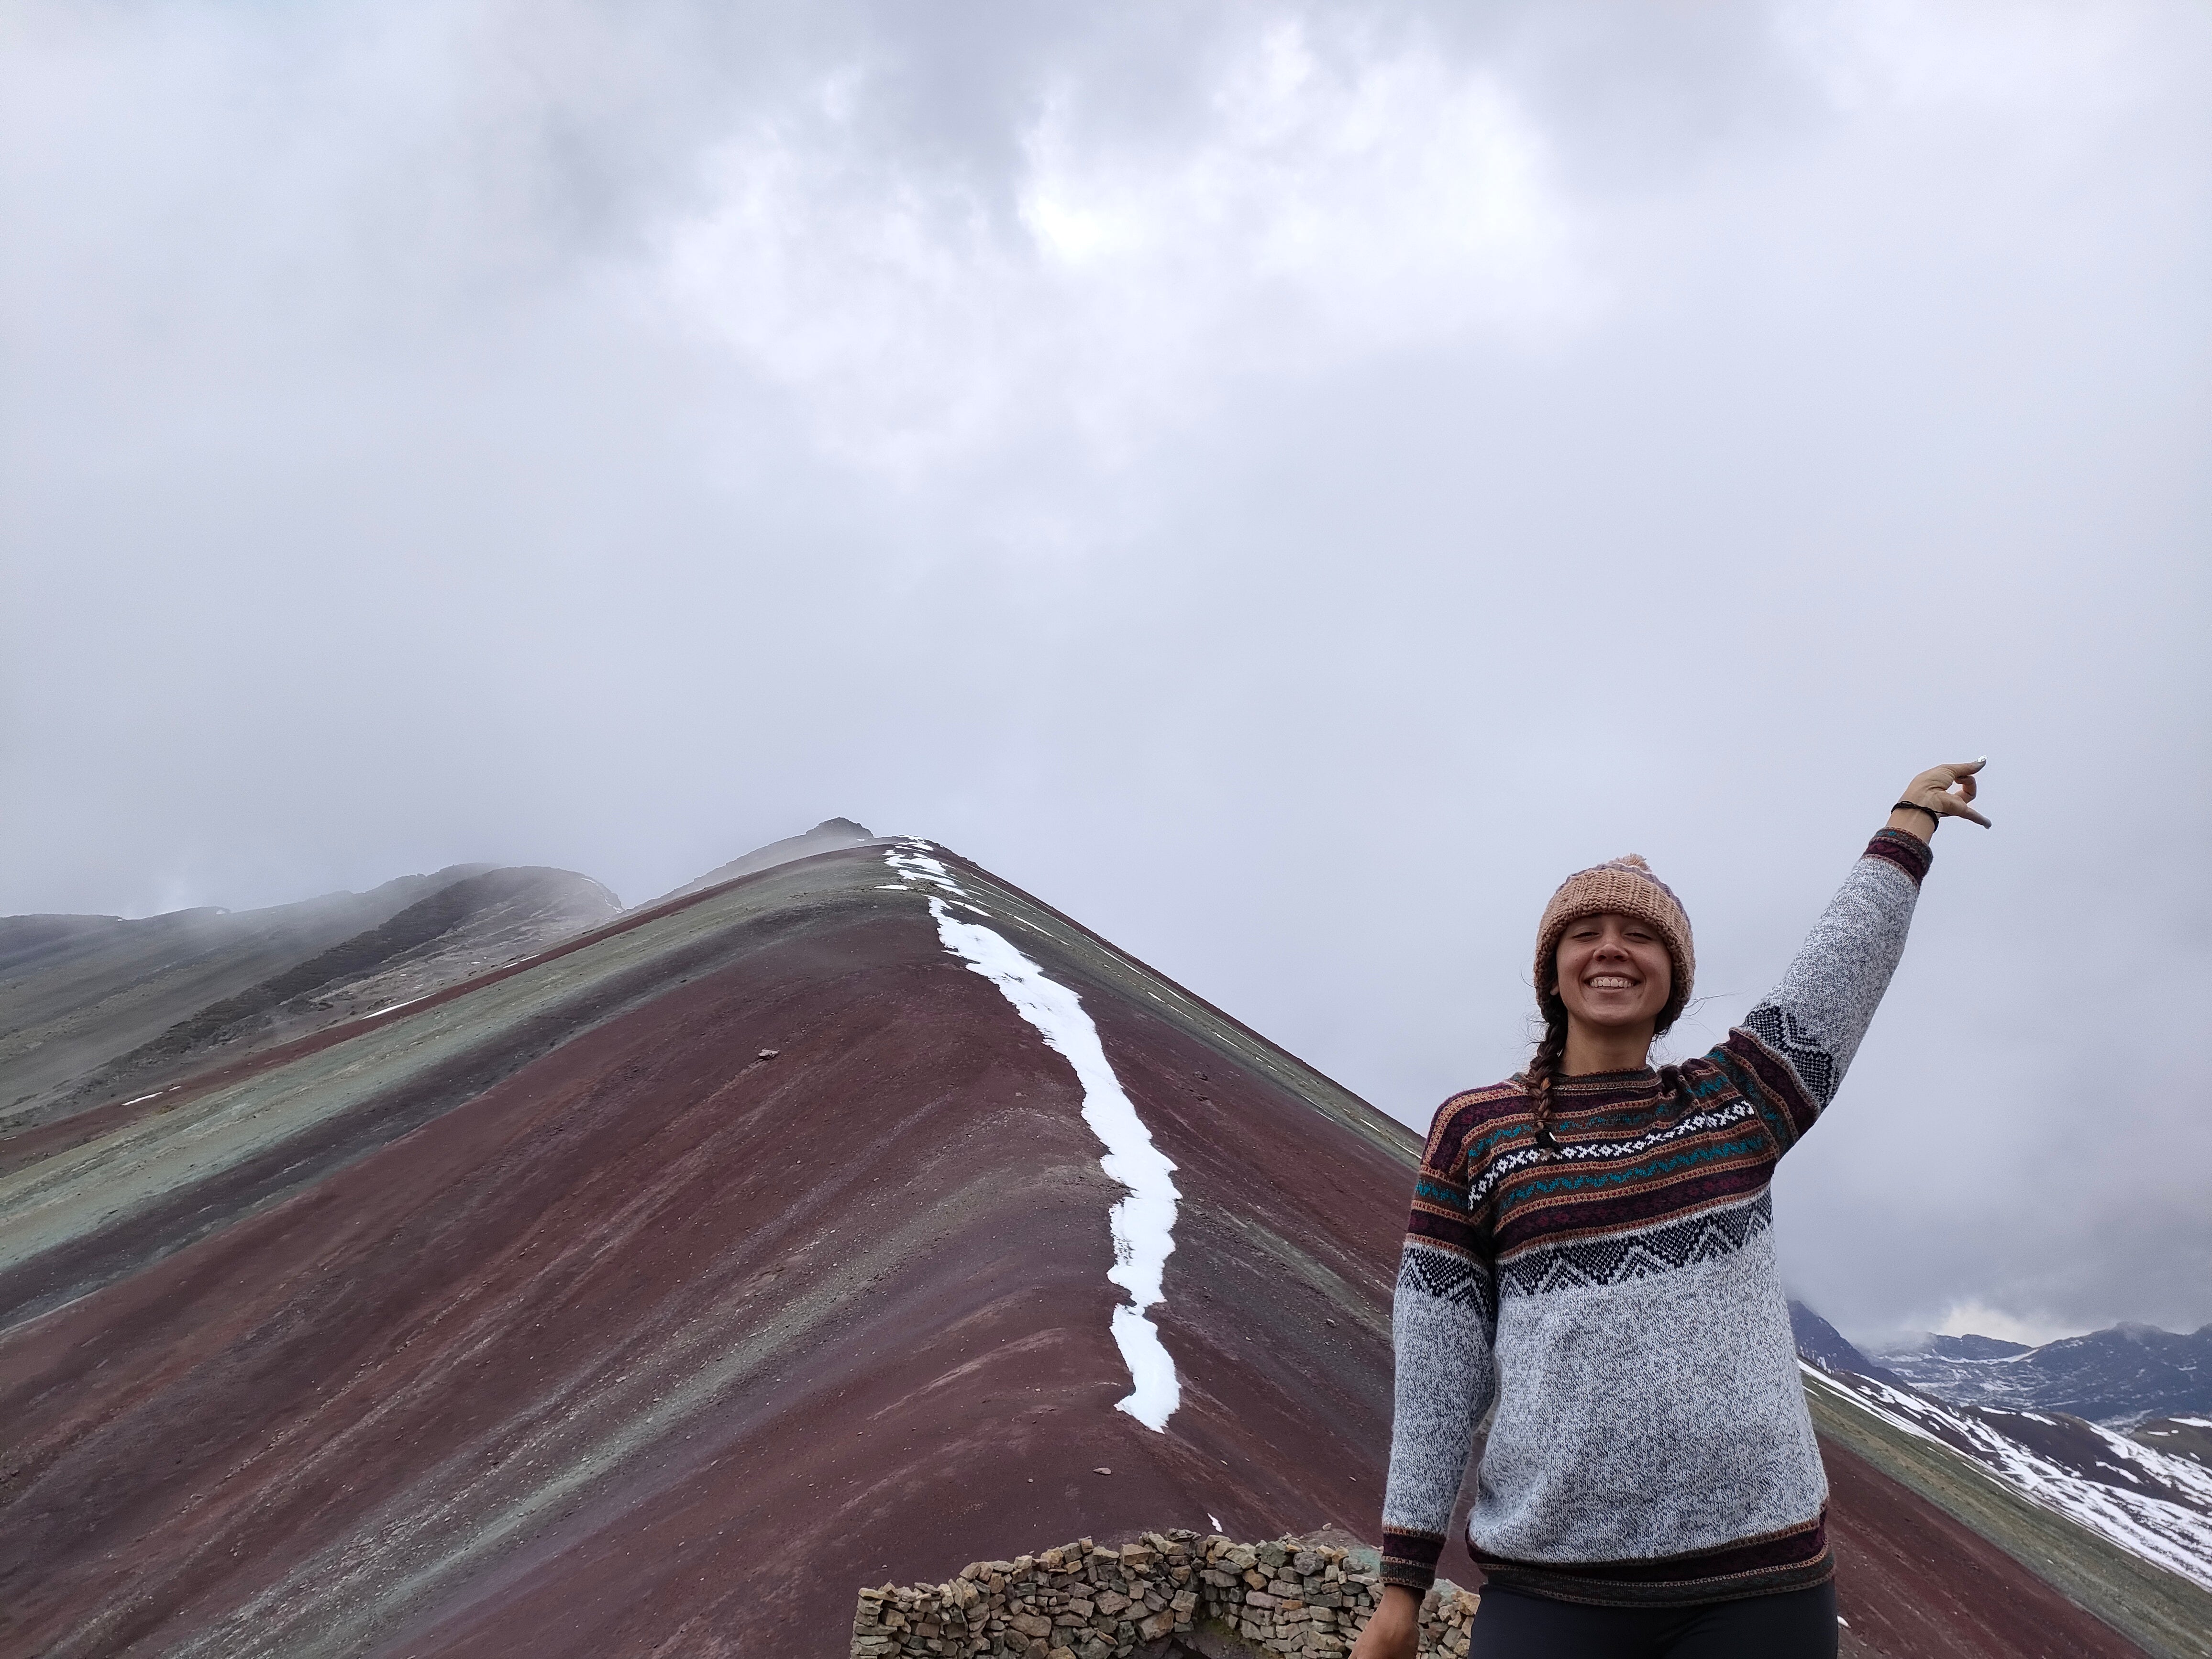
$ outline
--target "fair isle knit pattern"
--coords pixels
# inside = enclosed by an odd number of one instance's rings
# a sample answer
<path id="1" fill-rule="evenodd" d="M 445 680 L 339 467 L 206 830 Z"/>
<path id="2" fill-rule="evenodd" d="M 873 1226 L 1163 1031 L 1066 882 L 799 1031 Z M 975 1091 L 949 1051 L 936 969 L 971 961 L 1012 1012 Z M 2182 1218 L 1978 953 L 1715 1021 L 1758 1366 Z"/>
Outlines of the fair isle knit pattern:
<path id="1" fill-rule="evenodd" d="M 1706 1602 L 1810 1587 L 1833 1571 L 1825 1534 L 1826 1480 L 1805 1406 L 1773 1247 L 1770 1182 L 1776 1165 L 1832 1100 L 1899 960 L 1930 851 L 1913 836 L 1885 830 L 1869 846 L 1778 986 L 1717 1048 L 1682 1066 L 1679 1093 L 1649 1069 L 1555 1079 L 1552 1151 L 1535 1146 L 1533 1106 L 1518 1079 L 1455 1097 L 1437 1113 L 1417 1182 L 1395 1303 L 1395 1414 L 1384 1516 L 1383 1578 L 1419 1589 L 1430 1583 L 1479 1431 L 1489 1421 L 1468 1526 L 1470 1547 L 1490 1583 L 1556 1598 L 1610 1607 Z"/>

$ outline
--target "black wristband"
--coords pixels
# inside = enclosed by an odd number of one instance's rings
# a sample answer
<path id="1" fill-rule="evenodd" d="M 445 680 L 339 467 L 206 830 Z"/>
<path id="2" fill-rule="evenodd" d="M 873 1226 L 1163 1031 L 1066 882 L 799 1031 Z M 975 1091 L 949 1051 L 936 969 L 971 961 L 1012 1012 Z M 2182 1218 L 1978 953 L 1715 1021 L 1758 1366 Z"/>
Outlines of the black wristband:
<path id="1" fill-rule="evenodd" d="M 1920 812 L 1929 817 L 1932 824 L 1940 823 L 1942 817 L 1932 809 L 1917 804 L 1900 800 L 1893 805 L 1892 811 L 1901 810 Z"/>

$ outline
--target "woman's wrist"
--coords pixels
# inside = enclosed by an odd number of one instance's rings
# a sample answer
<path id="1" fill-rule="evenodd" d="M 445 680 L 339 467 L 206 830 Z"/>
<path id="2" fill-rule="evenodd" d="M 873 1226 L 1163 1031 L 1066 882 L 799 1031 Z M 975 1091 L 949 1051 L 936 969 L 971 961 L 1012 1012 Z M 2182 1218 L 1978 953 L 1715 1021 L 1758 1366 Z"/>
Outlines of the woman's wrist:
<path id="1" fill-rule="evenodd" d="M 1924 842 L 1930 842 L 1940 819 L 1934 809 L 1910 805 L 1901 802 L 1893 807 L 1886 827 L 1911 835 Z"/>

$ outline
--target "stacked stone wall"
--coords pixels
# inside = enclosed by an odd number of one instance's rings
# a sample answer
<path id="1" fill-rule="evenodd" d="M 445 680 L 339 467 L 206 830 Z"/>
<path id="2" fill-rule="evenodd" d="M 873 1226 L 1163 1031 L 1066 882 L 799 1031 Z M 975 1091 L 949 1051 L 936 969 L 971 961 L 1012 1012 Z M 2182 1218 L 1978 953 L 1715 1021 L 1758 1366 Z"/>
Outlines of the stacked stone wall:
<path id="1" fill-rule="evenodd" d="M 1255 1545 L 1182 1530 L 1150 1534 L 1119 1548 L 1085 1540 L 1012 1560 L 974 1563 L 946 1583 L 860 1590 L 850 1649 L 852 1659 L 988 1656 L 992 1659 L 1165 1659 L 1178 1655 L 1343 1656 L 1372 1613 L 1381 1589 L 1372 1551 L 1346 1551 L 1288 1538 Z M 1446 1659 L 1465 1653 L 1478 1597 L 1441 1581 L 1423 1603 L 1419 1653 Z"/>

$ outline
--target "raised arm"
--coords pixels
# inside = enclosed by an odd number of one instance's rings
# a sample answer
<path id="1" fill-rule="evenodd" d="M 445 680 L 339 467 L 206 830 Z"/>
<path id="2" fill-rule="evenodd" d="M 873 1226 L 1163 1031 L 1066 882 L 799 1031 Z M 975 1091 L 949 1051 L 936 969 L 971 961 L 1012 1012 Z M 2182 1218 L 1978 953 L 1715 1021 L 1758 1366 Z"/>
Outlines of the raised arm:
<path id="1" fill-rule="evenodd" d="M 1914 778 L 1892 811 L 1887 826 L 1874 837 L 1772 993 L 1756 1006 L 1722 1049 L 1770 1085 L 1765 1092 L 1784 1096 L 1786 1125 L 1777 1123 L 1790 1145 L 1833 1099 L 1901 957 L 1922 879 L 1933 860 L 1929 842 L 1942 817 L 1960 817 L 1987 828 L 1990 823 L 1972 805 L 1977 792 L 1974 776 L 1984 761 L 1931 768 Z M 1776 1060 L 1787 1069 L 1787 1079 L 1774 1076 Z M 1755 1048 L 1742 1042 L 1745 1031 L 1758 1040 Z"/>

